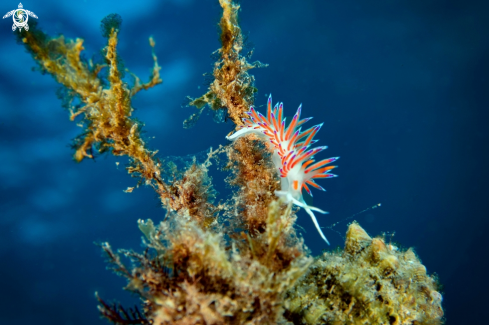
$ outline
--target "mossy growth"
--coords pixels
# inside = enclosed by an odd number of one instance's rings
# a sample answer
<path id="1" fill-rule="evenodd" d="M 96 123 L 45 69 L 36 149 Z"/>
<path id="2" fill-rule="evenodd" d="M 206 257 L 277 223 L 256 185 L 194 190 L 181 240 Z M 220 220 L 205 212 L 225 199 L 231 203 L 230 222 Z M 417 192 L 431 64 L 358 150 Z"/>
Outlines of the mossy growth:
<path id="1" fill-rule="evenodd" d="M 227 148 L 228 162 L 226 169 L 230 171 L 230 175 L 227 179 L 228 183 L 237 189 L 237 191 L 233 198 L 235 204 L 239 210 L 239 214 L 230 220 L 238 227 L 245 229 L 253 236 L 262 233 L 266 230 L 267 208 L 270 203 L 275 200 L 275 191 L 280 189 L 279 177 L 277 172 L 271 161 L 271 154 L 258 138 L 254 136 L 240 138 Z"/>
<path id="2" fill-rule="evenodd" d="M 258 61 L 249 63 L 246 56 L 242 55 L 243 45 L 243 37 L 241 29 L 238 23 L 238 12 L 240 8 L 238 4 L 230 0 L 218 0 L 224 12 L 218 25 L 221 31 L 220 38 L 222 46 L 216 52 L 218 56 L 212 72 L 213 78 L 206 93 L 200 97 L 194 99 L 189 97 L 189 105 L 197 108 L 198 112 L 192 114 L 184 123 L 184 128 L 192 127 L 196 122 L 205 106 L 210 107 L 213 111 L 225 110 L 227 116 L 234 122 L 236 126 L 242 125 L 242 119 L 253 104 L 254 100 L 254 96 L 258 89 L 254 85 L 254 77 L 247 72 L 254 68 L 266 67 L 267 65 Z"/>
<path id="3" fill-rule="evenodd" d="M 304 273 L 312 261 L 305 253 L 302 241 L 297 238 L 293 226 L 295 219 L 291 206 L 275 200 L 268 208 L 267 231 L 259 236 L 251 237 L 243 233 L 228 241 L 222 233 L 211 227 L 204 229 L 196 224 L 193 220 L 179 213 L 171 215 L 157 226 L 150 220 L 138 220 L 139 227 L 144 235 L 144 241 L 147 248 L 144 254 L 121 250 L 116 254 L 106 242 L 102 247 L 115 271 L 129 280 L 126 289 L 139 295 L 143 302 L 143 312 L 139 313 L 138 308 L 132 309 L 132 315 L 117 305 L 110 305 L 99 298 L 100 304 L 99 309 L 104 317 L 116 324 L 156 324 L 160 325 L 181 324 L 277 324 L 286 322 L 283 316 L 283 296 Z M 127 268 L 120 259 L 120 254 L 127 257 L 133 261 L 133 268 Z"/>
<path id="4" fill-rule="evenodd" d="M 81 119 L 77 125 L 83 128 L 82 134 L 71 143 L 75 151 L 74 158 L 78 163 L 87 158 L 92 159 L 98 154 L 109 152 L 117 156 L 125 156 L 129 158 L 127 169 L 130 175 L 139 178 L 138 186 L 144 184 L 151 186 L 157 193 L 163 205 L 171 211 L 186 211 L 203 225 L 211 224 L 215 209 L 210 202 L 211 192 L 205 165 L 193 164 L 166 183 L 162 178 L 164 163 L 156 158 L 157 151 L 149 150 L 141 135 L 143 124 L 133 117 L 132 99 L 139 91 L 148 89 L 162 83 L 159 73 L 160 69 L 154 49 L 155 43 L 153 39 L 149 38 L 149 44 L 153 50 L 152 56 L 154 64 L 150 80 L 144 83 L 134 74 L 135 83 L 131 88 L 122 78 L 125 70 L 121 66 L 121 61 L 117 52 L 118 36 L 121 20 L 120 16 L 113 14 L 103 20 L 101 30 L 107 38 L 107 45 L 103 50 L 106 64 L 94 64 L 90 61 L 83 60 L 81 53 L 84 49 L 82 39 L 68 39 L 63 36 L 50 37 L 37 28 L 34 23 L 30 31 L 20 33 L 20 39 L 44 72 L 51 74 L 64 89 L 57 93 L 62 97 L 63 106 L 70 110 L 70 120 Z M 102 69 L 108 69 L 106 81 L 99 75 Z M 130 187 L 125 192 L 130 192 L 134 189 Z"/>
<path id="5" fill-rule="evenodd" d="M 101 22 L 100 29 L 103 37 L 109 39 L 113 31 L 119 32 L 121 28 L 122 22 L 122 17 L 118 14 L 112 13 L 103 18 Z M 124 62 L 117 52 L 115 52 L 115 62 L 117 66 L 117 70 L 118 70 L 120 74 L 120 78 L 125 78 L 125 71 Z M 106 58 L 108 48 L 104 48 L 102 51 L 102 55 Z M 110 63 L 107 59 L 107 63 L 110 64 Z"/>
<path id="6" fill-rule="evenodd" d="M 429 276 L 412 249 L 402 250 L 384 241 L 382 237 L 372 238 L 354 221 L 348 229 L 344 251 L 326 252 L 313 263 L 304 278 L 288 293 L 284 303 L 286 310 L 286 317 L 295 324 L 352 324 L 421 325 L 442 324 L 443 320 L 442 299 L 435 276 Z"/>

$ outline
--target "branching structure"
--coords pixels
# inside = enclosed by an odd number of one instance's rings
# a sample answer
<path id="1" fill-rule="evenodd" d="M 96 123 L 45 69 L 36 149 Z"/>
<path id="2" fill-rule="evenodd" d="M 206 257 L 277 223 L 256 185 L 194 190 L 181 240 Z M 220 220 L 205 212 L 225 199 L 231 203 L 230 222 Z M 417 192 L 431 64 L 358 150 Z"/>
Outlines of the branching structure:
<path id="1" fill-rule="evenodd" d="M 113 251 L 108 242 L 100 245 L 113 271 L 129 280 L 125 289 L 136 293 L 141 299 L 141 307 L 128 308 L 106 302 L 97 295 L 101 315 L 115 324 L 411 324 L 439 324 L 442 318 L 441 301 L 434 279 L 428 275 L 412 251 L 395 251 L 380 238 L 371 239 L 356 223 L 350 226 L 344 252 L 328 253 L 314 261 L 294 228 L 296 216 L 291 202 L 276 197 L 275 192 L 280 189 L 280 178 L 272 162 L 272 153 L 259 137 L 252 134 L 241 137 L 229 145 L 209 152 L 206 162 L 199 163 L 195 160 L 183 170 L 156 158 L 157 151 L 149 150 L 141 136 L 142 124 L 132 117 L 131 98 L 143 89 L 148 89 L 162 82 L 155 52 L 153 71 L 149 81 L 143 84 L 136 75 L 132 88 L 123 79 L 124 70 L 116 50 L 121 20 L 116 14 L 103 19 L 102 29 L 107 41 L 105 63 L 97 64 L 80 58 L 84 40 L 69 40 L 62 37 L 50 38 L 32 24 L 30 31 L 20 33 L 20 40 L 38 63 L 42 71 L 50 74 L 65 87 L 64 94 L 72 120 L 79 118 L 84 131 L 74 142 L 75 158 L 77 162 L 103 152 L 129 157 L 128 173 L 140 180 L 135 187 L 144 184 L 155 190 L 168 213 L 165 221 L 139 220 L 138 225 L 144 236 L 145 251 L 141 253 L 125 250 Z M 213 73 L 214 79 L 205 95 L 190 102 L 199 110 L 185 125 L 193 124 L 205 105 L 224 112 L 238 127 L 243 126 L 243 119 L 253 102 L 254 80 L 247 71 L 262 64 L 250 64 L 242 54 L 243 42 L 237 16 L 239 7 L 230 0 L 219 0 L 224 13 L 220 22 L 222 46 Z M 229 159 L 224 169 L 230 171 L 228 182 L 238 188 L 227 202 L 216 204 L 208 171 L 212 159 L 223 151 Z M 125 257 L 132 262 L 130 268 L 120 257 Z M 102 69 L 108 69 L 107 77 L 103 77 Z M 155 42 L 150 38 L 150 45 L 154 50 Z"/>
<path id="2" fill-rule="evenodd" d="M 238 126 L 243 124 L 242 119 L 248 116 L 246 114 L 252 104 L 256 90 L 254 86 L 254 77 L 247 72 L 251 69 L 268 66 L 258 61 L 250 64 L 242 53 L 244 45 L 241 30 L 238 24 L 238 11 L 240 7 L 230 0 L 218 0 L 223 10 L 223 14 L 219 24 L 221 31 L 220 39 L 223 47 L 216 51 L 219 56 L 218 60 L 214 64 L 213 74 L 214 79 L 210 84 L 208 92 L 201 97 L 191 100 L 190 105 L 196 107 L 199 111 L 191 116 L 184 124 L 188 126 L 192 125 L 199 116 L 206 105 L 215 111 L 225 110 L 232 121 Z M 251 56 L 251 51 L 247 56 Z"/>
<path id="3" fill-rule="evenodd" d="M 216 111 L 224 110 L 227 115 L 234 123 L 238 127 L 243 125 L 243 119 L 248 117 L 247 113 L 254 100 L 254 94 L 257 90 L 254 86 L 254 77 L 247 72 L 253 68 L 267 66 L 257 61 L 251 64 L 242 53 L 243 47 L 243 37 L 238 22 L 238 14 L 239 6 L 230 0 L 219 0 L 220 4 L 223 9 L 223 14 L 219 24 L 221 31 L 220 39 L 222 44 L 221 48 L 216 51 L 219 56 L 214 65 L 213 74 L 214 79 L 211 83 L 206 94 L 191 101 L 190 105 L 195 106 L 199 111 L 183 124 L 191 125 L 200 115 L 206 105 Z M 228 168 L 233 173 L 228 182 L 239 189 L 234 198 L 240 212 L 238 217 L 233 220 L 236 225 L 243 227 L 252 235 L 264 233 L 267 216 L 267 207 L 275 198 L 274 192 L 280 189 L 279 179 L 270 158 L 271 151 L 261 144 L 258 138 L 251 136 L 235 141 L 233 146 L 228 148 L 228 155 L 229 161 Z"/>
<path id="4" fill-rule="evenodd" d="M 138 185 L 143 184 L 150 185 L 158 194 L 163 205 L 171 211 L 183 210 L 202 222 L 209 223 L 207 219 L 212 218 L 214 209 L 201 185 L 205 182 L 207 171 L 205 166 L 194 165 L 184 172 L 185 175 L 169 183 L 163 182 L 164 164 L 154 157 L 158 152 L 149 150 L 141 136 L 142 124 L 131 117 L 132 113 L 131 98 L 143 89 L 148 89 L 162 82 L 159 73 L 160 68 L 153 50 L 154 67 L 150 80 L 143 84 L 136 75 L 134 85 L 131 89 L 122 79 L 121 62 L 116 51 L 120 21 L 118 15 L 111 15 L 104 19 L 102 27 L 105 35 L 108 39 L 107 45 L 104 49 L 106 64 L 96 64 L 83 60 L 80 55 L 83 48 L 83 39 L 68 40 L 61 36 L 51 39 L 33 24 L 30 32 L 23 31 L 18 37 L 39 64 L 41 71 L 51 74 L 65 89 L 65 101 L 70 111 L 70 119 L 82 118 L 78 125 L 84 129 L 82 134 L 74 142 L 75 153 L 73 158 L 79 162 L 86 158 L 94 158 L 94 152 L 103 153 L 108 151 L 117 156 L 127 156 L 131 162 L 127 168 L 129 174 L 140 179 Z M 100 76 L 101 69 L 108 69 L 108 75 L 106 79 Z M 150 37 L 150 45 L 154 50 L 155 42 Z M 131 193 L 133 187 L 126 190 Z"/>

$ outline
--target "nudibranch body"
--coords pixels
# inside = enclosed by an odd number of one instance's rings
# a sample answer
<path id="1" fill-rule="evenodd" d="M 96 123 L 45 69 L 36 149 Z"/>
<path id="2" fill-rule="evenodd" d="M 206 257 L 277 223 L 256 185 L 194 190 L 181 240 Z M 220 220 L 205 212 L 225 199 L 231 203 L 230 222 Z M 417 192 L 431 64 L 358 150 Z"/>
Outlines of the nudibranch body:
<path id="1" fill-rule="evenodd" d="M 281 190 L 275 192 L 277 196 L 284 197 L 298 206 L 304 208 L 311 217 L 322 238 L 329 244 L 321 229 L 312 211 L 316 211 L 325 214 L 326 212 L 306 204 L 302 195 L 303 188 L 312 196 L 309 186 L 324 190 L 321 186 L 315 183 L 314 179 L 336 177 L 329 171 L 337 166 L 325 166 L 339 159 L 339 157 L 325 159 L 315 163 L 314 156 L 328 147 L 308 148 L 318 140 L 312 140 L 323 124 L 321 124 L 312 127 L 302 132 L 300 126 L 312 118 L 307 118 L 300 120 L 301 110 L 300 105 L 289 126 L 285 127 L 286 120 L 283 116 L 283 103 L 277 104 L 272 110 L 272 99 L 270 95 L 267 105 L 267 116 L 264 116 L 251 107 L 247 114 L 249 118 L 243 118 L 244 125 L 232 135 L 227 137 L 228 140 L 234 140 L 244 135 L 253 134 L 265 140 L 268 146 L 273 153 L 272 160 L 281 177 Z"/>

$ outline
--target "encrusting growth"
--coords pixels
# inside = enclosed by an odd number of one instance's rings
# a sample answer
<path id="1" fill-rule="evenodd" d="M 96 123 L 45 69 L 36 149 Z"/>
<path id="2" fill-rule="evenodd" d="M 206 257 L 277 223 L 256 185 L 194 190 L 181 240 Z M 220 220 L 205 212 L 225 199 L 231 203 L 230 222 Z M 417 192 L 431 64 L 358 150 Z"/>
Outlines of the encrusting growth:
<path id="1" fill-rule="evenodd" d="M 209 152 L 204 163 L 194 159 L 180 171 L 173 162 L 164 162 L 156 158 L 157 151 L 149 150 L 141 136 L 142 123 L 132 117 L 131 99 L 138 92 L 161 83 L 160 68 L 154 51 L 155 41 L 150 37 L 154 63 L 150 80 L 144 84 L 136 75 L 132 86 L 124 81 L 124 68 L 116 50 L 121 20 L 118 15 L 113 14 L 102 20 L 102 33 L 108 40 L 104 50 L 105 64 L 82 60 L 83 39 L 49 38 L 32 23 L 30 30 L 18 33 L 20 40 L 38 63 L 42 71 L 51 74 L 63 87 L 64 103 L 70 111 L 71 120 L 79 119 L 84 131 L 74 142 L 75 160 L 79 162 L 105 152 L 128 157 L 127 173 L 140 179 L 137 185 L 150 185 L 156 192 L 168 213 L 163 221 L 138 220 L 145 248 L 143 253 L 126 250 L 113 251 L 108 242 L 100 245 L 114 271 L 129 281 L 125 288 L 141 297 L 141 307 L 125 308 L 116 303 L 108 303 L 98 296 L 100 314 L 114 324 L 182 324 L 396 324 L 401 325 L 440 324 L 442 320 L 441 297 L 435 279 L 427 275 L 426 270 L 412 250 L 403 251 L 385 243 L 383 238 L 372 238 L 356 223 L 350 224 L 344 251 L 327 252 L 314 261 L 295 229 L 297 206 L 304 208 L 316 220 L 311 210 L 320 210 L 307 205 L 302 198 L 302 188 L 310 193 L 310 186 L 321 189 L 314 179 L 332 177 L 330 164 L 338 158 L 331 158 L 315 162 L 312 157 L 324 148 L 308 149 L 320 125 L 302 132 L 300 126 L 309 119 L 300 119 L 301 107 L 286 129 L 282 115 L 282 104 L 272 109 L 270 97 L 266 118 L 253 109 L 254 79 L 246 71 L 263 65 L 258 62 L 250 64 L 242 54 L 243 40 L 238 22 L 238 6 L 230 0 L 219 0 L 223 13 L 220 23 L 222 44 L 213 72 L 214 79 L 206 94 L 189 103 L 200 110 L 183 124 L 187 127 L 192 125 L 207 103 L 215 111 L 223 112 L 235 124 L 236 130 L 228 134 L 231 144 Z M 226 181 L 237 189 L 227 201 L 214 204 L 215 193 L 207 170 L 220 153 L 226 153 L 228 161 L 223 169 L 230 173 Z M 126 266 L 121 257 L 129 258 L 132 266 Z M 129 187 L 125 192 L 130 193 L 135 187 Z"/>
<path id="2" fill-rule="evenodd" d="M 443 311 L 441 306 L 442 296 L 438 291 L 436 279 L 432 276 L 427 275 L 425 268 L 411 249 L 403 251 L 379 238 L 372 238 L 354 221 L 348 228 L 344 251 L 326 252 L 313 263 L 305 276 L 295 288 L 289 291 L 285 300 L 286 317 L 295 324 L 348 324 L 433 325 L 442 323 Z"/>

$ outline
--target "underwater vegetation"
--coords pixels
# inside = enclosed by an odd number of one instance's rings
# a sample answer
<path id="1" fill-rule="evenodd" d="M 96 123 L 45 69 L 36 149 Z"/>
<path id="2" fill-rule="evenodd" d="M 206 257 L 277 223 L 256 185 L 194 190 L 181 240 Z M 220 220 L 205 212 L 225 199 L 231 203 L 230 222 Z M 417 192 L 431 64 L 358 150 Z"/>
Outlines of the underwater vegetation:
<path id="1" fill-rule="evenodd" d="M 436 279 L 427 275 L 426 270 L 412 249 L 400 250 L 395 246 L 386 243 L 382 237 L 372 238 L 354 221 L 347 230 L 344 251 L 326 252 L 311 265 L 306 274 L 293 289 L 288 292 L 285 301 L 288 316 L 296 323 L 303 324 L 440 324 L 443 313 L 441 305 L 442 296 L 437 290 Z"/>
<path id="2" fill-rule="evenodd" d="M 154 63 L 150 79 L 144 82 L 125 68 L 116 50 L 122 21 L 115 13 L 102 20 L 102 34 L 107 40 L 103 62 L 82 59 L 83 40 L 47 36 L 34 22 L 29 30 L 17 33 L 19 40 L 32 55 L 42 72 L 52 75 L 64 88 L 60 94 L 64 106 L 83 131 L 72 143 L 76 162 L 105 153 L 128 157 L 127 172 L 138 181 L 136 185 L 125 190 L 128 194 L 144 184 L 154 190 L 168 214 L 162 222 L 142 218 L 136 222 L 143 235 L 144 251 L 113 250 L 109 243 L 99 244 L 112 270 L 128 280 L 125 289 L 139 295 L 141 306 L 124 307 L 96 295 L 100 314 L 114 324 L 436 324 L 443 323 L 442 297 L 435 277 L 429 275 L 412 249 L 401 249 L 387 243 L 383 237 L 371 238 L 355 221 L 349 226 L 345 247 L 313 258 L 294 227 L 299 208 L 306 210 L 325 239 L 312 211 L 324 212 L 318 208 L 307 205 L 302 198 L 302 190 L 322 189 L 313 179 L 334 177 L 330 172 L 337 157 L 314 162 L 313 156 L 326 147 L 309 148 L 320 125 L 302 131 L 301 126 L 309 119 L 300 119 L 301 106 L 286 128 L 282 103 L 273 107 L 269 98 L 266 117 L 254 110 L 254 78 L 247 71 L 266 65 L 258 62 L 248 63 L 249 57 L 242 54 L 243 38 L 238 22 L 239 6 L 229 0 L 219 0 L 223 13 L 220 23 L 222 45 L 212 71 L 213 79 L 205 95 L 189 102 L 197 111 L 184 123 L 184 127 L 192 127 L 206 106 L 236 124 L 236 131 L 223 138 L 223 145 L 209 152 L 205 162 L 192 161 L 183 168 L 157 158 L 157 151 L 149 149 L 141 135 L 143 123 L 132 117 L 131 99 L 141 90 L 147 90 L 162 82 L 153 38 L 149 39 Z M 233 190 L 228 200 L 216 202 L 209 167 L 215 164 L 228 173 L 227 182 Z M 126 72 L 132 79 L 131 83 L 124 80 Z"/>

